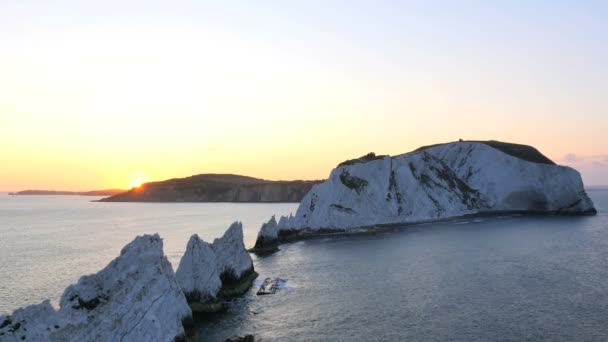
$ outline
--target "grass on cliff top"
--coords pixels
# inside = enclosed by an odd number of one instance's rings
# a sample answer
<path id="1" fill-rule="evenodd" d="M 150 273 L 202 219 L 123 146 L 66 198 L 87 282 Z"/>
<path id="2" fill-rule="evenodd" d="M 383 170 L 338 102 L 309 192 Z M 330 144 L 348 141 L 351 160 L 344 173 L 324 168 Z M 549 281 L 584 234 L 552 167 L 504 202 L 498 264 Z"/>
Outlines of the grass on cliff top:
<path id="1" fill-rule="evenodd" d="M 535 148 L 531 146 L 490 140 L 491 141 L 464 141 L 467 142 L 473 142 L 485 144 L 517 158 L 536 163 L 555 165 L 555 163 Z M 449 144 L 447 143 L 441 143 L 432 145 L 424 146 L 412 151 L 412 153 L 424 151 L 429 148 Z"/>
<path id="2" fill-rule="evenodd" d="M 536 163 L 555 165 L 553 161 L 544 155 L 534 147 L 526 145 L 503 142 L 493 140 L 487 141 L 479 141 L 472 140 L 468 141 L 460 141 L 463 142 L 469 142 L 482 143 L 499 150 L 507 154 L 517 158 Z M 343 166 L 356 164 L 384 158 L 387 155 L 375 155 L 373 152 L 359 158 L 347 160 L 338 164 L 338 167 Z M 442 143 L 425 146 L 420 147 L 413 151 L 404 154 L 421 152 L 427 149 L 448 144 L 455 143 L 454 141 L 449 143 Z"/>

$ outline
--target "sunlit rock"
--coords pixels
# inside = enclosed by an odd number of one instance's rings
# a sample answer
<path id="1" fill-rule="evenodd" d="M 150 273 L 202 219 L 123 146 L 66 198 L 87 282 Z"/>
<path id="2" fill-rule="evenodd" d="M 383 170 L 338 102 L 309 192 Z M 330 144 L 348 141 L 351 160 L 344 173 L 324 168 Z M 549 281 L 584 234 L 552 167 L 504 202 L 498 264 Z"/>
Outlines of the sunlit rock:
<path id="1" fill-rule="evenodd" d="M 585 192 L 580 174 L 572 168 L 557 165 L 533 148 L 528 146 L 490 141 L 484 142 L 466 141 L 424 147 L 412 152 L 392 157 L 369 154 L 363 157 L 342 163 L 332 171 L 328 180 L 313 187 L 300 204 L 294 218 L 281 218 L 277 226 L 273 219 L 260 230 L 254 250 L 304 236 L 373 229 L 390 225 L 409 224 L 455 218 L 470 215 L 489 215 L 505 213 L 522 213 L 587 215 L 596 213 L 592 202 Z"/>
<path id="2" fill-rule="evenodd" d="M 162 239 L 157 235 L 140 236 L 123 248 L 120 255 L 98 273 L 81 277 L 79 281 L 65 290 L 60 301 L 60 307 L 56 312 L 47 301 L 40 304 L 17 310 L 8 318 L 0 318 L 0 340 L 67 341 L 171 341 L 184 335 L 183 321 L 191 317 L 191 312 L 184 295 L 175 278 L 173 270 L 162 249 Z"/>
<path id="3" fill-rule="evenodd" d="M 247 291 L 258 274 L 254 271 L 252 259 L 245 247 L 243 240 L 242 223 L 234 222 L 222 237 L 214 240 L 213 245 L 202 241 L 197 235 L 193 235 L 188 243 L 185 253 L 181 260 L 176 273 L 178 281 L 185 293 L 192 310 L 198 312 L 214 312 L 222 309 L 222 303 L 223 299 L 239 295 Z"/>
<path id="4" fill-rule="evenodd" d="M 189 241 L 185 252 L 180 262 L 176 272 L 176 277 L 178 282 L 185 294 L 188 301 L 195 311 L 217 311 L 222 307 L 217 298 L 222 285 L 220 277 L 221 270 L 214 250 L 210 244 L 200 239 L 198 235 L 194 234 Z"/>

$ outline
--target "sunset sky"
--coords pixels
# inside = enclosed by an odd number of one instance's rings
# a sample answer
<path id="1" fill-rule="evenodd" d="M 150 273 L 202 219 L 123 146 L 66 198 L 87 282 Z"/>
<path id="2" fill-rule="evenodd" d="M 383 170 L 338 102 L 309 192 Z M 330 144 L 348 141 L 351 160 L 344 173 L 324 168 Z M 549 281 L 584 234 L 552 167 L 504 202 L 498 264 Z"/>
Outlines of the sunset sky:
<path id="1" fill-rule="evenodd" d="M 608 184 L 608 1 L 148 1 L 97 1 L 1 0 L 0 11 L 0 190 L 46 189 L 67 190 L 127 188 L 139 182 L 208 173 L 235 173 L 270 179 L 317 179 L 326 177 L 338 162 L 373 151 L 379 154 L 399 154 L 427 144 L 464 139 L 493 139 L 533 145 L 558 163 L 579 168 L 587 184 Z"/>

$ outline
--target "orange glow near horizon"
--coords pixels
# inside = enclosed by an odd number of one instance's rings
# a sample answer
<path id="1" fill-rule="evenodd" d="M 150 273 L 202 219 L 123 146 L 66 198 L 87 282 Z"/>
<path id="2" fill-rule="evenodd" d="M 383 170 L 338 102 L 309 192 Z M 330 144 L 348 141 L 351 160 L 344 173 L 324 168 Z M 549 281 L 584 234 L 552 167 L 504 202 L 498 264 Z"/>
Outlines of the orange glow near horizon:
<path id="1" fill-rule="evenodd" d="M 129 185 L 129 189 L 134 188 L 139 188 L 142 184 L 146 182 L 145 178 L 141 176 L 138 176 L 130 181 Z"/>
<path id="2" fill-rule="evenodd" d="M 428 2 L 366 2 L 323 5 L 307 2 L 268 5 L 245 1 L 234 7 L 220 2 L 195 2 L 174 6 L 163 2 L 71 1 L 68 7 L 45 1 L 0 3 L 0 192 L 32 189 L 80 191 L 137 186 L 144 182 L 209 173 L 232 173 L 273 180 L 324 179 L 339 162 L 371 152 L 394 155 L 410 151 L 420 146 L 459 140 L 497 140 L 532 145 L 557 163 L 570 165 L 582 172 L 585 184 L 608 184 L 608 115 L 605 86 L 608 75 L 605 35 L 608 25 L 601 11 L 591 11 L 591 5 L 548 6 L 541 12 L 485 2 L 468 7 L 458 2 L 444 2 L 440 8 Z"/>

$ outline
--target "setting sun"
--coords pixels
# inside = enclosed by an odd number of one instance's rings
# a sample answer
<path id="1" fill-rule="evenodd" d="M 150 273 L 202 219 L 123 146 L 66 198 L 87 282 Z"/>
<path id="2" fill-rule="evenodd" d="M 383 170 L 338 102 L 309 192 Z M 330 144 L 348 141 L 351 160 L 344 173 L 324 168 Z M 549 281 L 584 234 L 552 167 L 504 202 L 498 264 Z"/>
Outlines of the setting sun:
<path id="1" fill-rule="evenodd" d="M 129 188 L 136 188 L 140 187 L 144 182 L 145 184 L 145 179 L 142 177 L 139 177 L 132 179 L 129 184 Z"/>

